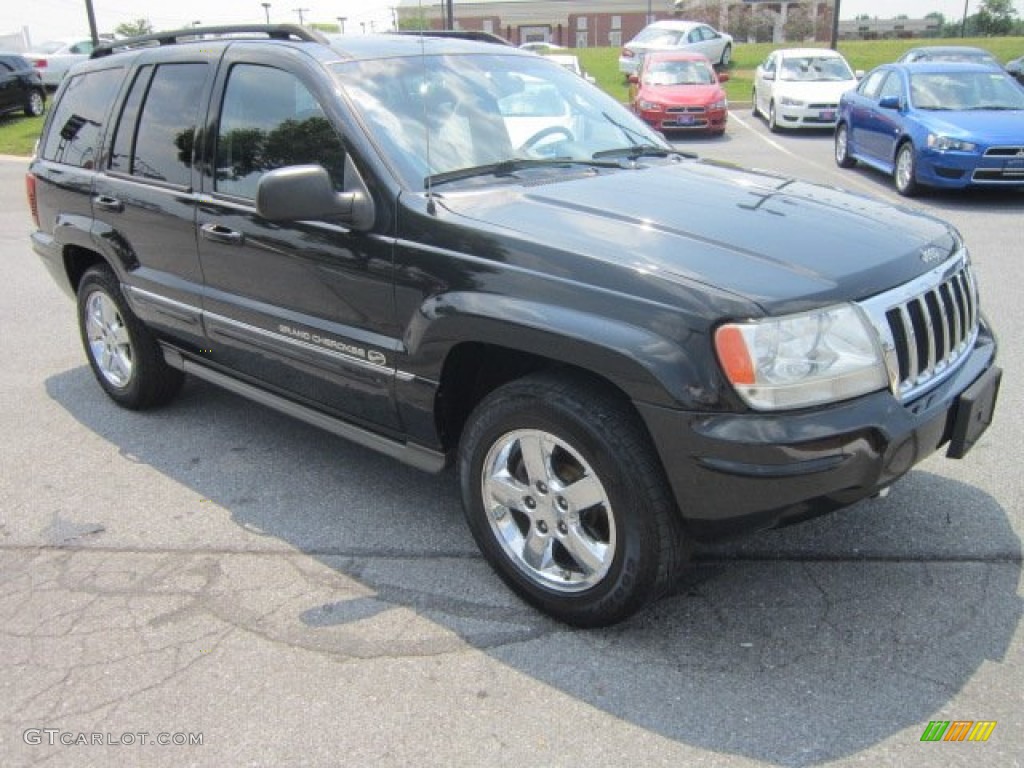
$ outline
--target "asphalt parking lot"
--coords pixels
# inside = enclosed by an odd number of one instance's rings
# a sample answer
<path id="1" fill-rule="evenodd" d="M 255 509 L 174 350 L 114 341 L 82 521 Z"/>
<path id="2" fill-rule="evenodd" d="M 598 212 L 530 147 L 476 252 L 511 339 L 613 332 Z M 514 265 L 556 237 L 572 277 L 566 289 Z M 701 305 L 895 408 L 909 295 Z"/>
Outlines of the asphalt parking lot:
<path id="1" fill-rule="evenodd" d="M 829 134 L 775 135 L 741 108 L 722 139 L 679 142 L 707 157 L 799 176 L 934 212 L 958 225 L 972 249 L 986 312 L 1000 334 L 1004 380 L 995 424 L 964 461 L 929 458 L 887 496 L 799 526 L 696 552 L 696 565 L 671 595 L 626 624 L 602 631 L 574 631 L 538 615 L 514 599 L 479 556 L 462 521 L 453 475 L 428 476 L 194 380 L 166 410 L 135 414 L 114 407 L 95 383 L 80 348 L 72 303 L 59 292 L 29 247 L 22 160 L 0 159 L 0 432 L 3 436 L 0 521 L 0 765 L 95 766 L 124 765 L 667 766 L 1020 766 L 1024 760 L 1024 633 L 1021 628 L 1021 538 L 1024 528 L 1023 360 L 1016 332 L 1024 327 L 1020 289 L 1024 251 L 1024 192 L 937 193 L 909 202 L 897 197 L 890 180 L 870 170 L 837 170 Z M 919 739 L 930 720 L 996 721 L 986 743 L 925 743 Z"/>

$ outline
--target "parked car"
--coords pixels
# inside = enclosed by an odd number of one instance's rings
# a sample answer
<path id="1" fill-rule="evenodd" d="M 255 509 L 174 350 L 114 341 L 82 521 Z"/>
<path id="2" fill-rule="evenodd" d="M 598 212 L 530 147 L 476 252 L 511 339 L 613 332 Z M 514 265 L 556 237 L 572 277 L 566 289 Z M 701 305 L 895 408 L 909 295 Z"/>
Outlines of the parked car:
<path id="1" fill-rule="evenodd" d="M 454 465 L 467 524 L 489 564 L 521 598 L 571 625 L 594 626 L 620 621 L 676 584 L 692 540 L 711 540 L 793 522 L 877 495 L 936 450 L 959 459 L 977 442 L 991 420 L 1000 379 L 995 340 L 983 314 L 968 250 L 955 227 L 923 213 L 818 185 L 686 156 L 609 95 L 548 59 L 511 47 L 423 35 L 326 36 L 302 26 L 252 26 L 172 31 L 102 47 L 59 88 L 26 177 L 34 250 L 74 302 L 85 356 L 101 390 L 117 405 L 139 410 L 170 402 L 187 373 L 430 472 Z"/>
<path id="2" fill-rule="evenodd" d="M 596 79 L 584 71 L 577 56 L 569 54 L 555 53 L 546 53 L 545 56 L 591 83 L 596 83 Z"/>
<path id="3" fill-rule="evenodd" d="M 1024 55 L 1007 63 L 1005 67 L 1006 71 L 1012 75 L 1021 85 L 1024 85 Z"/>
<path id="4" fill-rule="evenodd" d="M 753 113 L 764 115 L 770 130 L 833 127 L 836 122 L 840 98 L 843 93 L 857 85 L 857 76 L 840 53 L 828 49 L 803 48 L 775 50 L 755 70 L 752 95 Z"/>
<path id="5" fill-rule="evenodd" d="M 34 117 L 42 115 L 45 109 L 46 93 L 39 73 L 20 54 L 0 52 L 0 115 L 22 110 L 26 116 Z"/>
<path id="6" fill-rule="evenodd" d="M 892 175 L 897 191 L 903 195 L 914 195 L 921 185 L 959 189 L 971 185 L 1024 187 L 1024 91 L 1006 72 L 977 64 L 958 62 L 925 63 L 884 65 L 872 71 L 856 89 L 843 95 L 835 137 L 836 164 L 848 168 L 860 162 Z"/>
<path id="7" fill-rule="evenodd" d="M 567 50 L 565 46 L 559 45 L 552 42 L 542 41 L 531 41 L 517 46 L 521 49 L 540 54 Z"/>
<path id="8" fill-rule="evenodd" d="M 718 66 L 725 67 L 731 62 L 733 39 L 730 35 L 718 31 L 705 23 L 675 20 L 663 20 L 650 24 L 624 46 L 619 57 L 619 70 L 626 76 L 636 73 L 639 56 L 650 51 L 663 50 L 689 51 L 703 54 Z"/>
<path id="9" fill-rule="evenodd" d="M 655 129 L 663 132 L 682 131 L 700 131 L 720 135 L 725 131 L 728 113 L 727 95 L 720 84 L 729 79 L 726 73 L 717 74 L 706 56 L 696 53 L 655 51 L 643 55 L 638 74 L 630 76 L 629 102 L 634 112 Z"/>
<path id="10" fill-rule="evenodd" d="M 1002 68 L 995 56 L 987 50 L 977 47 L 954 45 L 939 45 L 937 46 L 924 46 L 908 49 L 897 59 L 896 63 L 909 63 L 931 61 L 953 61 L 970 62 L 989 65 L 998 68 Z"/>
<path id="11" fill-rule="evenodd" d="M 89 39 L 76 39 L 74 40 L 52 40 L 39 45 L 23 55 L 40 72 L 45 86 L 49 88 L 56 88 L 73 65 L 88 59 L 93 49 L 93 42 Z"/>

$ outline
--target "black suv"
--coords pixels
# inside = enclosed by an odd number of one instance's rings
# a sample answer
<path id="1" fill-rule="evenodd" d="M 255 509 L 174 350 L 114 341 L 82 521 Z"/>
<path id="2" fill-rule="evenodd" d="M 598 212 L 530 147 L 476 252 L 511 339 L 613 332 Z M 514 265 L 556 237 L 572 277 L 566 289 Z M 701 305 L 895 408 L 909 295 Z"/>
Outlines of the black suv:
<path id="1" fill-rule="evenodd" d="M 620 621 L 670 585 L 685 562 L 688 542 L 784 524 L 877 495 L 937 448 L 962 457 L 991 421 L 1000 375 L 967 249 L 955 229 L 929 216 L 818 185 L 701 161 L 679 152 L 614 100 L 552 61 L 508 47 L 449 38 L 393 35 L 330 38 L 295 26 L 188 29 L 104 46 L 59 89 L 26 181 L 37 228 L 31 241 L 52 275 L 77 300 L 82 342 L 98 382 L 110 397 L 128 409 L 157 406 L 175 395 L 186 372 L 432 472 L 456 465 L 468 524 L 488 561 L 520 596 L 563 621 L 584 626 Z"/>
<path id="2" fill-rule="evenodd" d="M 0 52 L 0 115 L 22 110 L 26 116 L 33 117 L 42 115 L 45 109 L 46 93 L 40 74 L 28 61 L 18 54 Z"/>

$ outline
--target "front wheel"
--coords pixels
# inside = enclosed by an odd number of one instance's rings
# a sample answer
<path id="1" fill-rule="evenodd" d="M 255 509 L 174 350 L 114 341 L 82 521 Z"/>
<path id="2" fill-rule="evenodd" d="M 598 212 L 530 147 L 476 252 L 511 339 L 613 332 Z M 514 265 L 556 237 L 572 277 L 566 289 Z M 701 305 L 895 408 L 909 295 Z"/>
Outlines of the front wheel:
<path id="1" fill-rule="evenodd" d="M 780 129 L 777 119 L 776 108 L 773 100 L 769 105 L 767 121 L 769 130 L 774 133 L 778 133 Z"/>
<path id="2" fill-rule="evenodd" d="M 856 164 L 856 160 L 850 155 L 849 148 L 849 132 L 845 123 L 841 123 L 836 127 L 835 140 L 835 160 L 838 166 L 842 168 L 853 168 Z"/>
<path id="3" fill-rule="evenodd" d="M 919 188 L 916 178 L 916 157 L 913 145 L 910 141 L 905 141 L 898 149 L 893 173 L 895 186 L 898 193 L 903 196 L 910 197 L 918 194 Z"/>
<path id="4" fill-rule="evenodd" d="M 724 48 L 721 55 L 720 60 L 720 65 L 723 69 L 728 66 L 731 60 L 732 46 L 727 44 Z"/>
<path id="5" fill-rule="evenodd" d="M 134 314 L 122 295 L 117 278 L 108 265 L 97 265 L 85 271 L 78 288 L 78 314 L 82 341 L 91 367 L 96 378 L 109 397 L 122 406 L 132 409 L 142 409 L 162 404 L 173 398 L 182 386 L 183 373 L 167 365 L 156 341 L 150 332 Z"/>
<path id="6" fill-rule="evenodd" d="M 458 466 L 464 509 L 469 526 L 483 554 L 505 582 L 526 601 L 559 620 L 578 626 L 604 626 L 623 620 L 666 590 L 685 563 L 684 540 L 681 523 L 661 466 L 648 437 L 630 406 L 599 382 L 580 377 L 540 374 L 517 380 L 494 391 L 477 406 L 469 418 L 460 445 Z"/>

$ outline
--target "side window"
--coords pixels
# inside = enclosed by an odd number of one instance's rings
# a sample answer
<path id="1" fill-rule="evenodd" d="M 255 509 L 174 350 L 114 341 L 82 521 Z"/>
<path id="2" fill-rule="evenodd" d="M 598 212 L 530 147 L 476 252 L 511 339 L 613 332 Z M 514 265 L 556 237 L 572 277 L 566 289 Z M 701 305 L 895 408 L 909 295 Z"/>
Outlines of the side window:
<path id="1" fill-rule="evenodd" d="M 885 98 L 897 97 L 901 97 L 902 91 L 901 79 L 897 72 L 890 72 L 881 87 L 878 94 L 879 101 Z"/>
<path id="2" fill-rule="evenodd" d="M 55 105 L 42 151 L 42 157 L 47 160 L 87 168 L 93 167 L 108 108 L 115 97 L 123 77 L 123 69 L 117 68 L 94 71 L 72 77 L 59 102 Z"/>
<path id="3" fill-rule="evenodd" d="M 231 69 L 224 94 L 218 129 L 214 189 L 220 193 L 254 200 L 258 181 L 269 170 L 293 165 L 319 164 L 328 171 L 337 190 L 343 185 L 344 151 L 341 141 L 318 102 L 297 77 L 285 71 L 261 65 L 239 64 Z"/>
<path id="4" fill-rule="evenodd" d="M 876 98 L 883 79 L 888 72 L 884 70 L 878 70 L 869 74 L 860 87 L 859 90 L 863 96 L 874 99 Z"/>
<path id="5" fill-rule="evenodd" d="M 161 64 L 155 68 L 142 104 L 130 167 L 131 175 L 182 186 L 189 186 L 195 132 L 202 93 L 209 70 L 206 63 Z"/>
<path id="6" fill-rule="evenodd" d="M 5 60 L 0 59 L 0 75 L 5 75 L 9 73 L 14 71 L 13 67 Z"/>
<path id="7" fill-rule="evenodd" d="M 131 161 L 133 153 L 135 136 L 135 130 L 143 100 L 152 75 L 153 65 L 147 65 L 139 69 L 124 104 L 117 126 L 111 154 L 108 165 L 111 170 L 127 174 L 131 174 Z"/>

